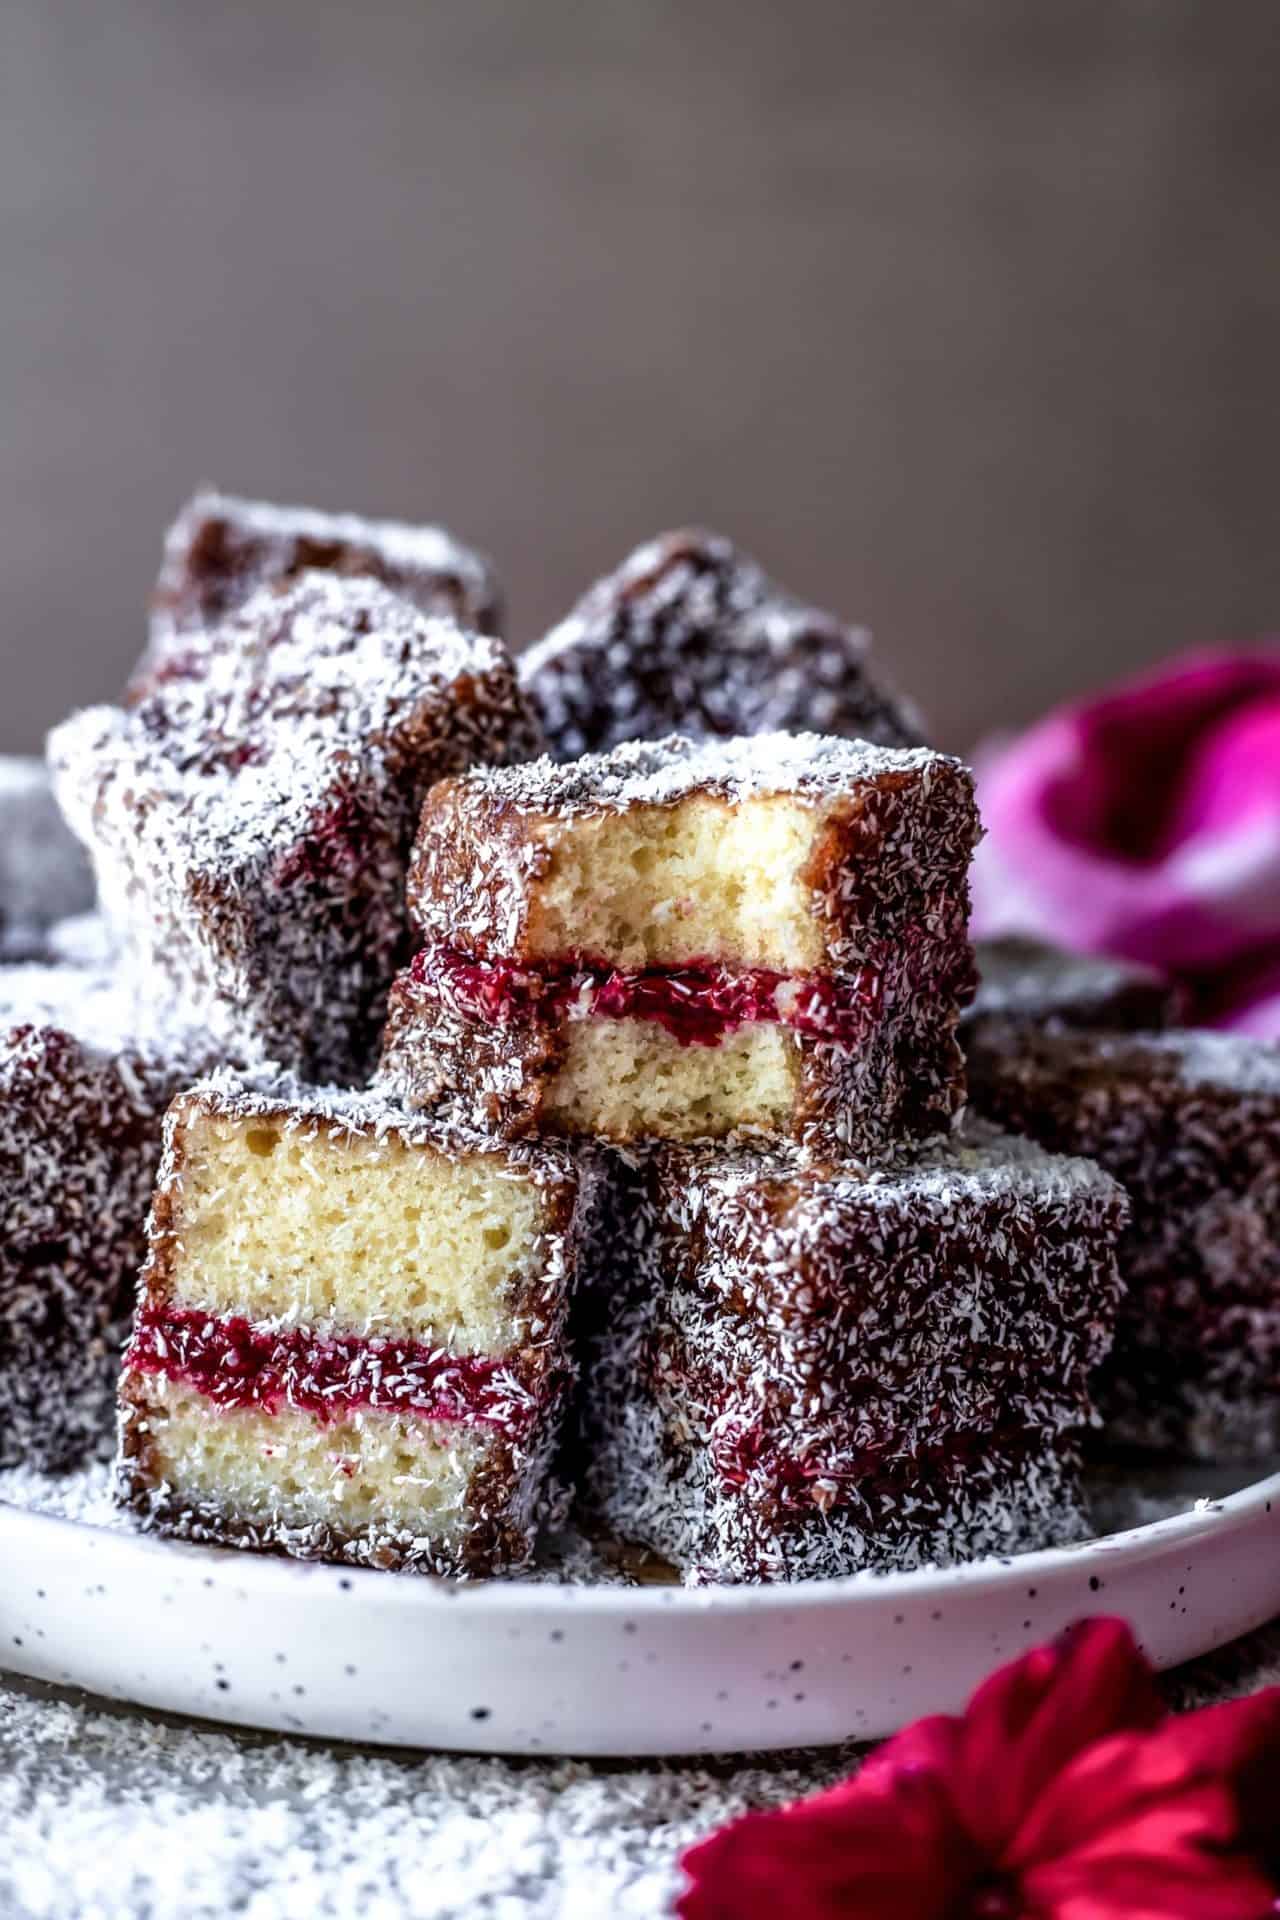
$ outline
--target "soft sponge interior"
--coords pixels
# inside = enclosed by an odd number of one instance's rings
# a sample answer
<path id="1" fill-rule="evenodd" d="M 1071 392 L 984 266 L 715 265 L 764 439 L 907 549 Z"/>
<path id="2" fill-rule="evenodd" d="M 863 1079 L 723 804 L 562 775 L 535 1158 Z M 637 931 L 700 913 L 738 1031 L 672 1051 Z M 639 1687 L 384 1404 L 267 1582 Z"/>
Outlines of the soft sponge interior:
<path id="1" fill-rule="evenodd" d="M 547 1119 L 569 1133 L 595 1134 L 621 1142 L 651 1135 L 677 1140 L 714 1139 L 740 1129 L 790 1130 L 798 1089 L 799 1054 L 796 1039 L 779 1025 L 744 1025 L 715 1047 L 683 1045 L 651 1021 L 625 1019 L 570 1022 L 566 1029 L 566 1055 L 547 1092 Z"/>
<path id="2" fill-rule="evenodd" d="M 809 886 L 801 876 L 822 823 L 822 808 L 788 795 L 767 795 L 732 806 L 709 794 L 666 806 L 647 806 L 575 820 L 556 832 L 550 870 L 538 887 L 529 930 L 531 951 L 542 956 L 577 952 L 625 966 L 679 966 L 702 958 L 791 972 L 822 965 L 825 945 Z"/>
<path id="3" fill-rule="evenodd" d="M 488 1443 L 484 1434 L 385 1413 L 363 1413 L 323 1424 L 291 1407 L 268 1413 L 213 1408 L 199 1393 L 176 1382 L 153 1378 L 145 1382 L 149 1443 L 155 1473 L 189 1501 L 211 1500 L 225 1516 L 260 1526 L 304 1528 L 321 1522 L 346 1539 L 376 1528 L 419 1535 L 427 1528 L 463 1539 L 470 1524 L 468 1485 Z"/>
<path id="4" fill-rule="evenodd" d="M 511 1308 L 512 1283 L 536 1258 L 544 1205 L 538 1186 L 496 1156 L 478 1155 L 455 1159 L 389 1135 L 380 1139 L 288 1128 L 281 1119 L 240 1120 L 195 1112 L 186 1119 L 178 1224 L 182 1251 L 174 1261 L 174 1303 L 259 1320 L 286 1317 L 302 1327 L 448 1342 L 456 1352 L 504 1352 L 527 1336 Z"/>

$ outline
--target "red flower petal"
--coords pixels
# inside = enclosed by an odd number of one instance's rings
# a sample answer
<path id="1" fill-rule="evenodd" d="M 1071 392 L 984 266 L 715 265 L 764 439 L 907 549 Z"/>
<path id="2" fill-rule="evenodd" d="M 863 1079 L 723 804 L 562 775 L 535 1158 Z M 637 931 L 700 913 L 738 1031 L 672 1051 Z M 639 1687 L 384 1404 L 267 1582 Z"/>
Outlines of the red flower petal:
<path id="1" fill-rule="evenodd" d="M 682 1863 L 692 1883 L 676 1906 L 682 1920 L 851 1920 L 890 1914 L 897 1920 L 947 1920 L 956 1888 L 968 1885 L 977 1863 L 934 1780 L 923 1774 L 867 1782 L 863 1773 L 847 1784 L 779 1811 L 747 1814 L 686 1853 Z"/>
<path id="2" fill-rule="evenodd" d="M 1038 1920 L 1271 1920 L 1277 1911 L 1275 1883 L 1244 1856 L 1217 1857 L 1204 1853 L 1166 1852 L 1149 1849 L 1096 1861 L 1066 1860 L 1047 1870 L 1031 1873 L 1020 1884 L 1022 1911 Z"/>
<path id="3" fill-rule="evenodd" d="M 1050 1645 L 1035 1650 L 997 1672 L 975 1693 L 963 1717 L 950 1786 L 961 1821 L 985 1853 L 998 1859 L 1013 1840 L 1051 1781 L 1081 1753 L 1103 1737 L 1121 1731 L 1146 1732 L 1167 1718 L 1150 1669 L 1138 1650 L 1128 1627 L 1120 1620 L 1100 1619 L 1082 1622 Z"/>
<path id="4" fill-rule="evenodd" d="M 691 1883 L 677 1910 L 687 1920 L 992 1920 L 1262 1920 L 1280 1910 L 1280 1689 L 1182 1718 L 1168 1717 L 1128 1629 L 1116 1621 L 1093 1621 L 998 1672 L 977 1691 L 963 1717 L 927 1717 L 889 1741 L 850 1783 L 779 1812 L 747 1815 L 684 1856 Z"/>
<path id="5" fill-rule="evenodd" d="M 1192 1807 L 1196 1788 L 1212 1788 L 1219 1798 L 1199 1802 L 1204 1823 L 1197 1845 L 1222 1847 L 1237 1846 L 1261 1855 L 1271 1867 L 1280 1838 L 1280 1687 L 1251 1697 L 1169 1720 L 1147 1736 L 1127 1734 L 1101 1741 L 1078 1756 L 1048 1787 L 1003 1856 L 1006 1864 L 1017 1870 L 1092 1848 L 1123 1848 L 1150 1814 Z M 1197 1838 L 1195 1830 L 1186 1826 L 1187 1845 Z"/>

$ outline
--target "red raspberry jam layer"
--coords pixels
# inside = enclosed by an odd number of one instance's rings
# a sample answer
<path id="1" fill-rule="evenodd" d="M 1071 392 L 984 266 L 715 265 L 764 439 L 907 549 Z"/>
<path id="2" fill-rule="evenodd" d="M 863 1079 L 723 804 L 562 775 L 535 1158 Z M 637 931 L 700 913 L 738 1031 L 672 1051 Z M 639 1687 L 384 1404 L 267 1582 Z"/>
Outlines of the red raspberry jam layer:
<path id="1" fill-rule="evenodd" d="M 391 1411 L 426 1420 L 485 1426 L 516 1433 L 529 1425 L 537 1410 L 533 1397 L 504 1363 L 485 1356 L 461 1356 L 409 1340 L 322 1336 L 304 1328 L 278 1328 L 251 1323 L 248 1319 L 148 1302 L 141 1308 L 126 1359 L 127 1368 L 181 1382 L 224 1409 L 258 1409 L 273 1413 L 286 1404 L 328 1422 L 360 1409 Z"/>
<path id="2" fill-rule="evenodd" d="M 623 969 L 576 956 L 542 962 L 534 969 L 510 960 L 477 960 L 448 947 L 420 951 L 411 967 L 412 978 L 440 994 L 469 1019 L 497 1025 L 553 1020 L 573 1007 L 579 1016 L 654 1020 L 683 1045 L 716 1046 L 744 1023 L 773 1023 L 826 1040 L 856 1045 L 881 1013 L 882 973 L 873 966 L 841 979 L 824 973 L 787 974 L 759 968 L 735 969 L 709 960 L 674 969 Z"/>

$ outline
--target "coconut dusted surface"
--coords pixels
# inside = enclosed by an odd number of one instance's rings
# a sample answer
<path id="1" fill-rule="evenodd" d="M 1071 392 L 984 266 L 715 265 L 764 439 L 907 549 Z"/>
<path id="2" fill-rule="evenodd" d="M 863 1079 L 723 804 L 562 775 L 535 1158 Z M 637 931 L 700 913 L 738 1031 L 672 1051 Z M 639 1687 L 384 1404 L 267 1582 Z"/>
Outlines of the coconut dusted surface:
<path id="1" fill-rule="evenodd" d="M 1090 1155 L 1122 1182 L 1132 1200 L 1132 1222 L 1120 1244 L 1120 1264 L 1127 1286 L 1112 1357 L 1100 1376 L 1099 1399 L 1114 1441 L 1203 1458 L 1253 1457 L 1280 1449 L 1280 1049 L 1238 1036 L 1196 1032 L 1143 1035 L 1029 1032 L 1025 1023 L 988 1021 L 969 1037 L 971 1096 L 978 1109 L 1056 1150 Z"/>
<path id="2" fill-rule="evenodd" d="M 485 803 L 517 815 L 554 814 L 567 820 L 605 810 L 622 811 L 641 806 L 669 806 L 693 795 L 709 793 L 736 803 L 772 794 L 795 794 L 814 800 L 840 797 L 852 786 L 895 774 L 924 774 L 960 766 L 953 758 L 922 747 L 903 749 L 816 734 L 779 732 L 756 737 L 700 741 L 674 732 L 657 740 L 634 741 L 560 765 L 548 758 L 505 769 L 473 785 Z"/>
<path id="3" fill-rule="evenodd" d="M 1152 968 L 1095 955 L 1077 954 L 1031 938 L 1011 936 L 976 943 L 978 989 L 964 1020 L 967 1026 L 984 1017 L 1025 1018 L 1033 1022 L 1110 1030 L 1156 1030 L 1175 1023 L 1180 1007 L 1179 991 Z"/>
<path id="4" fill-rule="evenodd" d="M 135 694 L 156 677 L 179 671 L 199 656 L 205 637 L 263 585 L 278 585 L 311 570 L 374 577 L 424 613 L 442 615 L 471 630 L 487 633 L 501 632 L 501 592 L 491 562 L 442 528 L 271 504 L 204 489 L 187 502 L 166 534 L 162 566 L 153 592 L 149 649 L 134 678 Z"/>
<path id="5" fill-rule="evenodd" d="M 587 1505 L 614 1532 L 650 1545 L 694 1580 L 794 1578 L 963 1558 L 1079 1537 L 1084 1525 L 1076 1489 L 1074 1451 L 1092 1416 L 1088 1376 L 1108 1350 L 1120 1292 L 1114 1243 L 1128 1211 L 1119 1187 L 1089 1162 L 1056 1158 L 977 1123 L 963 1134 L 917 1149 L 898 1167 L 871 1173 L 782 1152 L 657 1148 L 613 1160 L 611 1214 L 604 1214 L 595 1283 L 582 1298 L 582 1453 Z"/>
<path id="6" fill-rule="evenodd" d="M 440 1920 L 592 1920 L 604 1913 L 647 1920 L 668 1916 L 681 1883 L 677 1860 L 684 1847 L 748 1807 L 779 1805 L 845 1777 L 868 1751 L 863 1746 L 695 1761 L 545 1762 L 389 1752 L 194 1724 L 10 1677 L 0 1680 L 0 1908 L 12 1920 L 224 1920 L 229 1913 L 262 1920 L 297 1914 L 312 1920 L 348 1920 L 352 1913 Z M 1190 1709 L 1280 1684 L 1279 1623 L 1162 1679 L 1171 1705 Z M 50 1480 L 0 1473 L 0 1498 L 99 1519 L 106 1469 Z M 1191 1488 L 1147 1501 L 1139 1492 L 1118 1525 L 1189 1505 Z"/>
<path id="7" fill-rule="evenodd" d="M 0 1460 L 67 1465 L 98 1444 L 110 1407 L 132 1285 L 143 1254 L 145 1221 L 160 1152 L 163 1111 L 174 1092 L 208 1064 L 202 1036 L 180 1031 L 142 1043 L 136 1038 L 129 999 L 111 976 L 67 967 L 22 966 L 0 969 L 0 1180 L 4 1193 L 4 1232 L 0 1247 Z"/>
<path id="8" fill-rule="evenodd" d="M 85 852 L 61 816 L 44 762 L 34 758 L 0 755 L 0 942 L 27 942 L 53 922 L 91 908 L 94 895 L 93 874 Z"/>
<path id="9" fill-rule="evenodd" d="M 633 740 L 680 732 L 700 737 L 812 731 L 909 746 L 922 738 L 920 715 L 885 683 L 869 659 L 869 634 L 798 602 L 722 536 L 691 528 L 660 537 L 637 548 L 615 572 L 595 583 L 565 620 L 522 657 L 521 674 L 542 712 L 552 750 L 563 761 Z"/>
<path id="10" fill-rule="evenodd" d="M 567 1343 L 569 1297 L 594 1193 L 594 1167 L 553 1146 L 500 1147 L 406 1112 L 385 1094 L 303 1086 L 291 1076 L 221 1074 L 206 1079 L 174 1103 L 168 1114 L 134 1330 L 120 1387 L 120 1494 L 149 1528 L 196 1541 L 419 1572 L 474 1575 L 528 1562 L 538 1528 L 554 1520 L 564 1502 L 550 1471 L 573 1367 Z M 251 1317 L 239 1301 L 212 1313 L 190 1303 L 188 1274 L 211 1230 L 191 1215 L 186 1193 L 196 1185 L 207 1130 L 228 1124 L 244 1128 L 243 1158 L 253 1167 L 269 1126 L 269 1164 L 276 1167 L 288 1141 L 324 1143 L 325 1157 L 308 1159 L 317 1209 L 341 1207 L 342 1192 L 324 1181 L 360 1143 L 358 1165 L 366 1177 L 384 1160 L 418 1207 L 448 1207 L 450 1194 L 413 1185 L 415 1161 L 484 1162 L 498 1181 L 495 1206 L 520 1183 L 538 1191 L 532 1229 L 522 1241 L 505 1218 L 498 1223 L 511 1239 L 503 1305 L 506 1338 L 492 1355 L 456 1343 L 448 1316 L 416 1337 L 400 1338 L 399 1298 L 423 1278 L 397 1267 L 393 1242 L 361 1325 L 348 1299 L 359 1277 L 358 1250 L 337 1318 L 309 1296 L 320 1281 L 316 1259 L 292 1280 L 287 1262 Z M 261 1201 L 270 1216 L 270 1182 Z"/>
<path id="11" fill-rule="evenodd" d="M 376 581 L 311 572 L 281 591 L 263 589 L 222 626 L 190 676 L 170 678 L 131 709 L 89 708 L 55 730 L 49 745 L 60 799 L 95 858 L 102 904 L 124 948 L 142 1019 L 175 1002 L 203 1023 L 234 1058 L 278 1061 L 322 1079 L 357 1080 L 368 1070 L 382 1018 L 386 989 L 405 940 L 404 871 L 422 798 L 433 780 L 480 760 L 500 760 L 536 750 L 536 728 L 501 643 L 425 616 Z"/>
<path id="12" fill-rule="evenodd" d="M 763 1757 L 669 1762 L 521 1762 L 463 1756 L 397 1754 L 192 1725 L 13 1679 L 0 1681 L 0 1907 L 15 1920 L 63 1920 L 72 1913 L 100 1920 L 277 1920 L 277 1915 L 342 1920 L 356 1913 L 383 1920 L 481 1920 L 664 1920 L 682 1885 L 678 1856 L 691 1843 L 748 1808 L 778 1806 L 847 1777 L 868 1750 L 854 1746 Z M 1164 1677 L 1164 1691 L 1176 1707 L 1207 1705 L 1280 1683 L 1280 1625 Z"/>

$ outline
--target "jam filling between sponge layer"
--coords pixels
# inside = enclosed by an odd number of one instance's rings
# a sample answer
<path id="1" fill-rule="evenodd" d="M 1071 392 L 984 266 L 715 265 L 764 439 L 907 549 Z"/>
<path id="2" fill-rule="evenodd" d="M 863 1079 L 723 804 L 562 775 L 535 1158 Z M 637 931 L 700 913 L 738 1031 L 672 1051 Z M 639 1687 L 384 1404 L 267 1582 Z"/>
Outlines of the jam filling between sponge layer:
<path id="1" fill-rule="evenodd" d="M 311 1329 L 255 1323 L 241 1316 L 220 1316 L 197 1309 L 147 1302 L 140 1309 L 125 1367 L 189 1386 L 223 1409 L 275 1411 L 289 1405 L 325 1423 L 365 1409 L 519 1433 L 536 1417 L 536 1401 L 503 1361 L 482 1355 L 459 1355 L 413 1340 L 318 1334 Z"/>
<path id="2" fill-rule="evenodd" d="M 883 974 L 873 965 L 841 978 L 823 973 L 789 974 L 761 968 L 733 968 L 711 960 L 674 968 L 623 969 L 576 955 L 542 961 L 534 968 L 509 959 L 480 960 L 448 947 L 431 947 L 416 955 L 410 977 L 441 994 L 467 1018 L 493 1026 L 545 1022 L 565 1017 L 651 1020 L 683 1045 L 716 1046 L 743 1024 L 773 1023 L 828 1041 L 855 1044 L 882 1012 Z"/>

